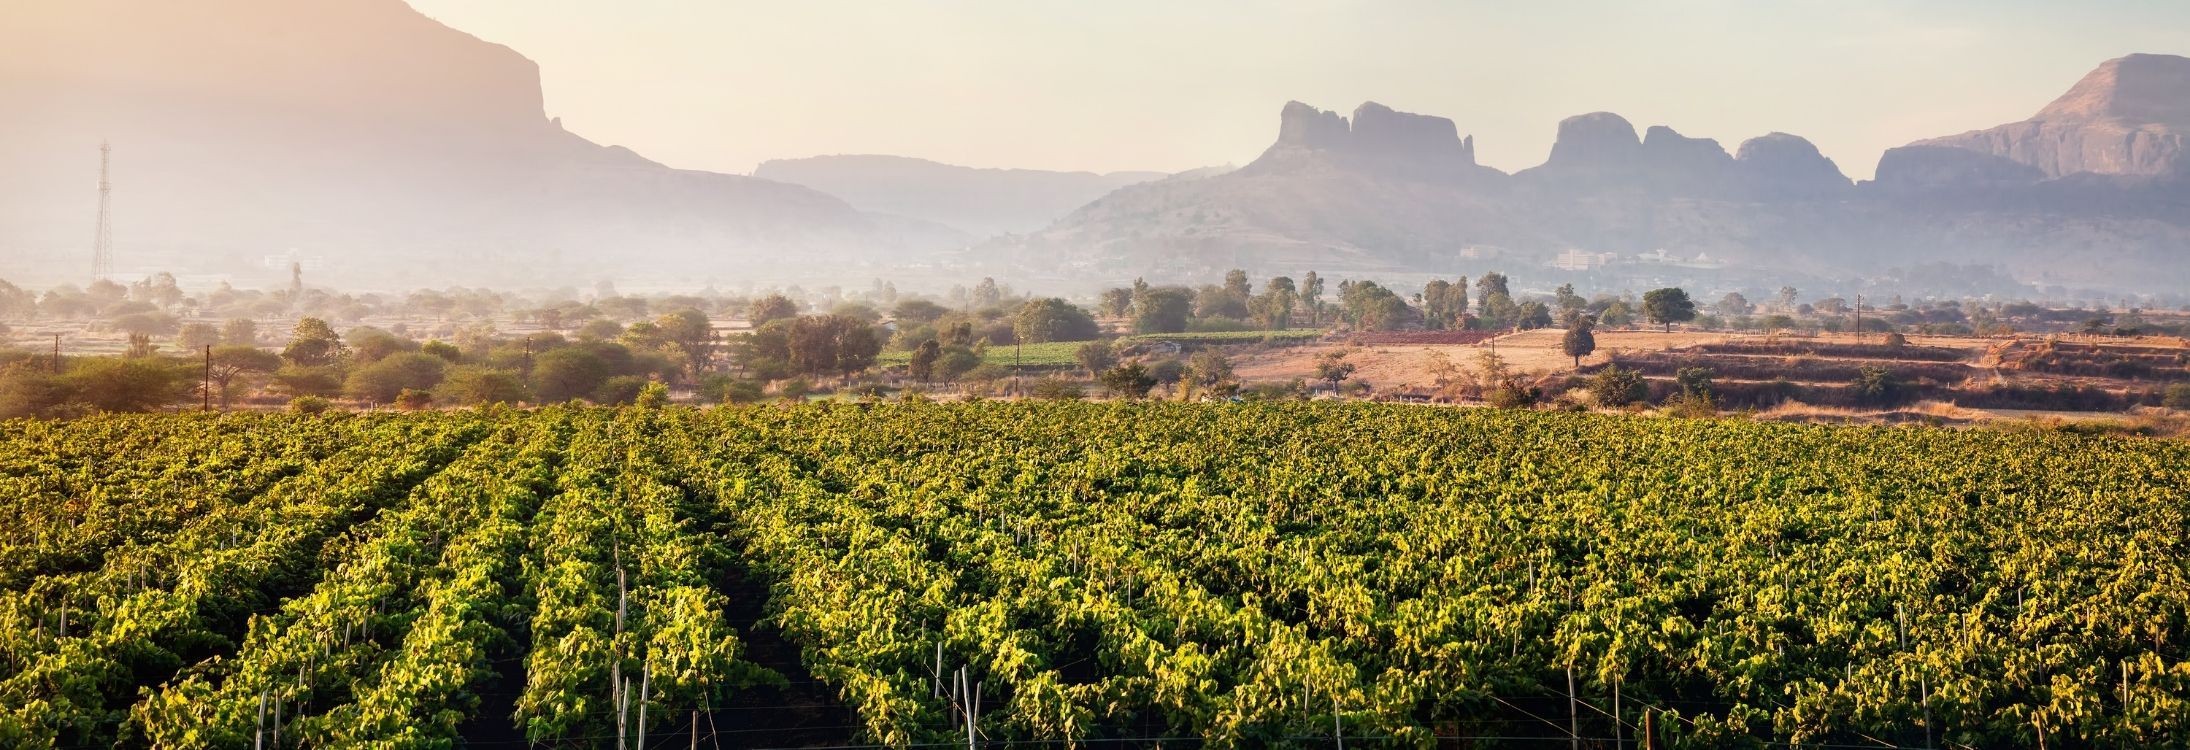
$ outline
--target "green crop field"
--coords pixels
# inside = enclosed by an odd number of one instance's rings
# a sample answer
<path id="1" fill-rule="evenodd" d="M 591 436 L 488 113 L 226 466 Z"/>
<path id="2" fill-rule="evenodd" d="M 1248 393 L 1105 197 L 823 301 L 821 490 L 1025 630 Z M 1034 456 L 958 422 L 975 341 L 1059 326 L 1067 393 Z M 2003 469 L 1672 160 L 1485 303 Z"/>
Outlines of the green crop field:
<path id="1" fill-rule="evenodd" d="M 1077 367 L 1076 352 L 1085 342 L 1046 342 L 1022 345 L 1016 355 L 1016 360 L 1020 366 L 1048 368 L 1065 367 Z M 1010 345 L 990 345 L 982 360 L 983 364 L 1007 367 L 1014 367 L 1015 357 L 1014 347 Z M 885 351 L 877 357 L 877 364 L 883 366 L 902 366 L 910 363 L 911 351 Z"/>
<path id="2" fill-rule="evenodd" d="M 1682 747 L 2178 747 L 2190 733 L 2190 445 L 2036 432 L 1839 427 L 1351 404 L 995 403 L 991 402 L 341 415 L 116 416 L 0 424 L 0 747 L 768 747 L 845 744 L 1110 746 L 1387 747 L 1635 743 Z"/>

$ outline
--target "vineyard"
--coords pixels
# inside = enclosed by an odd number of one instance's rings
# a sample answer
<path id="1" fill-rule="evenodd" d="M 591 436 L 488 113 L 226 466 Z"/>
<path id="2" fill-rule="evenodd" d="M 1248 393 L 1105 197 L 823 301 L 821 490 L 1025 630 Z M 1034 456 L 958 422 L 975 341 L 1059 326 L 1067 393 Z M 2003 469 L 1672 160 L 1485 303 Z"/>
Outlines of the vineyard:
<path id="1" fill-rule="evenodd" d="M 2190 729 L 2190 444 L 2052 433 L 1837 427 L 1351 404 L 835 403 L 730 409 L 577 409 L 345 415 L 117 416 L 0 426 L 0 747 L 280 748 L 837 746 L 1328 747 L 1590 746 L 2113 747 L 2182 744 Z"/>

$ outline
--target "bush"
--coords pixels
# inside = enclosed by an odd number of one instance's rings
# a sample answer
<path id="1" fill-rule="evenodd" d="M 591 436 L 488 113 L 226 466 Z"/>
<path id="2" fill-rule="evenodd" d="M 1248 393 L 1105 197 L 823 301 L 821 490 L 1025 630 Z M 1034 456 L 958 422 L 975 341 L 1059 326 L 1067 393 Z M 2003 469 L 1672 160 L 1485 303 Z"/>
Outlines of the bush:
<path id="1" fill-rule="evenodd" d="M 625 375 L 606 378 L 591 395 L 589 400 L 599 405 L 628 405 L 635 402 L 645 387 L 650 384 L 646 378 L 634 375 Z"/>
<path id="2" fill-rule="evenodd" d="M 1486 395 L 1486 402 L 1492 407 L 1504 409 L 1523 409 L 1532 407 L 1542 396 L 1540 389 L 1524 386 L 1514 380 L 1507 380 L 1492 388 Z"/>
<path id="3" fill-rule="evenodd" d="M 1032 386 L 1031 392 L 1034 397 L 1045 400 L 1064 401 L 1079 400 L 1085 397 L 1085 389 L 1079 383 L 1055 377 L 1044 377 Z"/>
<path id="4" fill-rule="evenodd" d="M 764 389 L 759 382 L 735 378 L 730 376 L 717 374 L 704 378 L 699 387 L 699 395 L 703 401 L 714 403 L 743 404 L 757 402 L 764 398 Z"/>
<path id="5" fill-rule="evenodd" d="M 394 405 L 401 409 L 412 411 L 424 410 L 430 408 L 433 403 L 433 395 L 426 391 L 415 389 L 404 389 L 394 398 Z"/>
<path id="6" fill-rule="evenodd" d="M 659 409 L 669 404 L 669 393 L 666 385 L 659 382 L 648 382 L 640 389 L 634 401 L 638 407 L 648 409 Z"/>
<path id="7" fill-rule="evenodd" d="M 1590 379 L 1589 388 L 1598 405 L 1608 407 L 1623 407 L 1643 400 L 1648 397 L 1648 387 L 1639 372 L 1611 364 Z"/>
<path id="8" fill-rule="evenodd" d="M 299 396 L 289 401 L 289 410 L 294 413 L 301 414 L 319 414 L 327 411 L 332 407 L 332 402 L 325 398 L 317 396 Z"/>
<path id="9" fill-rule="evenodd" d="M 2177 383 L 2168 386 L 2164 393 L 2162 404 L 2168 408 L 2179 410 L 2190 410 L 2190 383 Z"/>

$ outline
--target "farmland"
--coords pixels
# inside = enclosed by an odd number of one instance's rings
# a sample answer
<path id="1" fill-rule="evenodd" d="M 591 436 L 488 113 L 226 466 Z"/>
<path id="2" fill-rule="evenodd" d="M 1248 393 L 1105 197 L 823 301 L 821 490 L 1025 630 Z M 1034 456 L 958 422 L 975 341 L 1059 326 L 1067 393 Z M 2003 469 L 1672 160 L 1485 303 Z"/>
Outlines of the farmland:
<path id="1" fill-rule="evenodd" d="M 563 408 L 359 415 L 112 416 L 0 424 L 0 746 L 403 747 L 474 743 L 744 747 L 1183 738 L 1184 744 L 1432 747 L 1459 737 L 1482 743 L 1653 741 L 1682 748 L 1801 743 L 2071 747 L 2167 744 L 2189 733 L 2190 445 L 2056 433 L 1866 428 L 1341 404 L 890 403 L 701 410 Z"/>

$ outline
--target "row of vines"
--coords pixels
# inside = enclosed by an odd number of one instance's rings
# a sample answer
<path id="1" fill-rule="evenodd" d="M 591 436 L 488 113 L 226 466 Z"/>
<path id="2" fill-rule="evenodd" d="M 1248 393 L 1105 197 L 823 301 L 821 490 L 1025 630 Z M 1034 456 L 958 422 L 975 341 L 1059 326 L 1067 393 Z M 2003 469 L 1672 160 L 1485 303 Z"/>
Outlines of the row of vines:
<path id="1" fill-rule="evenodd" d="M 2171 745 L 2190 733 L 2190 447 L 2174 442 L 1938 429 L 1846 428 L 1351 404 L 845 404 L 777 408 L 493 411 L 403 415 L 120 417 L 0 424 L 0 747 L 219 747 L 754 747 L 753 712 L 795 681 L 816 680 L 852 718 L 841 741 L 888 745 L 1163 742 L 1181 745 L 1424 747 L 1565 742 L 1678 746 L 2071 747 Z M 788 643 L 796 663 L 759 664 L 749 642 L 758 635 Z"/>

